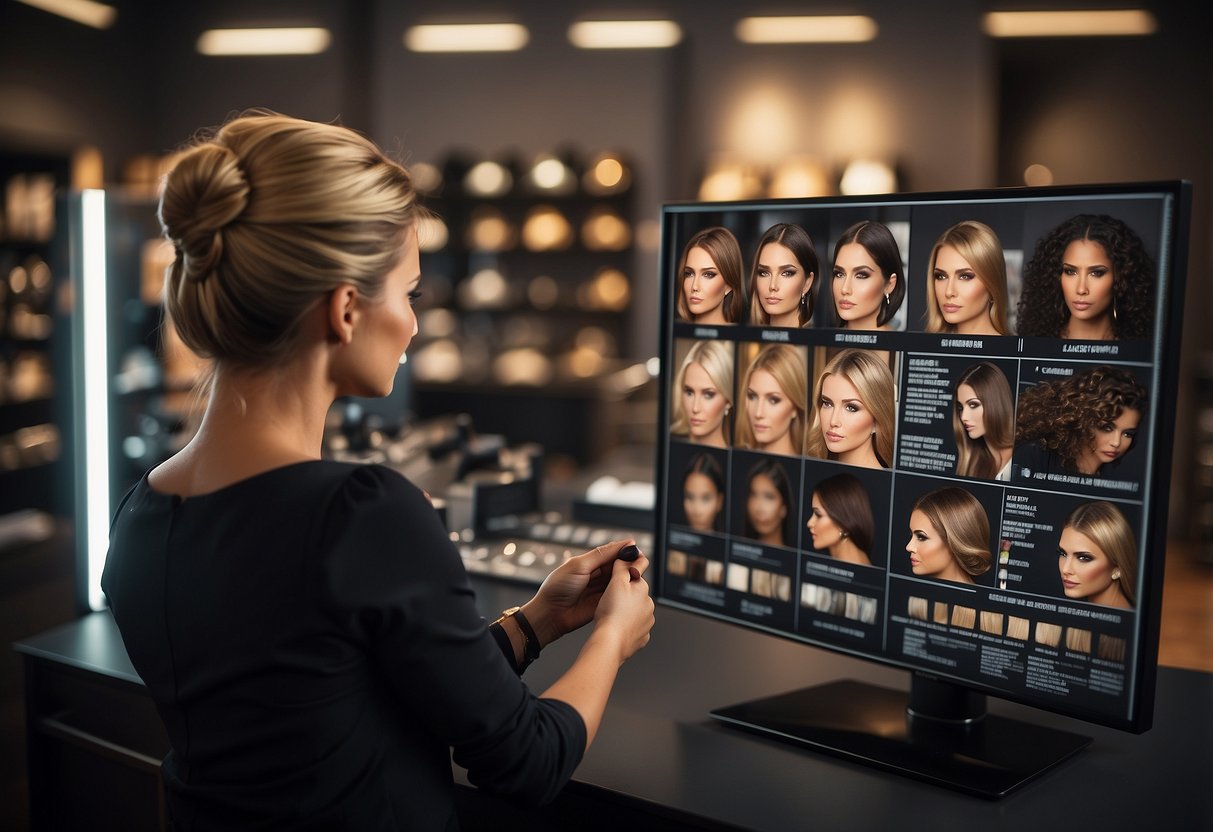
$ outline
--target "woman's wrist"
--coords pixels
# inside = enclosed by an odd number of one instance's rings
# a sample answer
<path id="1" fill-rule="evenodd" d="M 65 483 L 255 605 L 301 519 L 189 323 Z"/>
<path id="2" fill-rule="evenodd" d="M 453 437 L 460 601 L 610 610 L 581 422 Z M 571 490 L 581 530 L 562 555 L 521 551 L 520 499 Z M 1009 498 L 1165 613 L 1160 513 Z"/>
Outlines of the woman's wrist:
<path id="1" fill-rule="evenodd" d="M 547 606 L 534 597 L 520 608 L 522 612 L 532 627 L 538 639 L 541 650 L 565 634 L 557 625 L 553 618 L 549 613 Z"/>

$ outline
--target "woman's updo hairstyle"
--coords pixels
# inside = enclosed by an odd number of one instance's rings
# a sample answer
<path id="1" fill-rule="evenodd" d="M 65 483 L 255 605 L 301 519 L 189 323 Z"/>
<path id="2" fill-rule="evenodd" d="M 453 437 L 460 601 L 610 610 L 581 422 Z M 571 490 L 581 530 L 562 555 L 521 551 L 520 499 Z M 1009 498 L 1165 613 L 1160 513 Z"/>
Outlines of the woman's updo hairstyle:
<path id="1" fill-rule="evenodd" d="M 253 112 L 229 121 L 210 138 L 185 151 L 166 179 L 158 215 L 166 238 L 175 245 L 176 258 L 167 275 L 165 294 L 167 312 L 185 344 L 200 356 L 245 367 L 267 366 L 290 352 L 305 314 L 320 299 L 345 282 L 354 285 L 362 297 L 375 301 L 382 296 L 384 278 L 399 260 L 407 232 L 416 222 L 418 209 L 409 173 L 385 156 L 371 141 L 345 127 L 305 121 L 268 112 Z"/>

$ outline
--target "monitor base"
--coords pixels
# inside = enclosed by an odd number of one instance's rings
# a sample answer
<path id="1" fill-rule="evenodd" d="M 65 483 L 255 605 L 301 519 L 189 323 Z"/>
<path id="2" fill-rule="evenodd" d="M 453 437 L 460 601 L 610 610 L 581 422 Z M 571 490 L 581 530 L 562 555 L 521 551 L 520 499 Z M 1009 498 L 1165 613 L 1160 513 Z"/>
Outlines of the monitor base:
<path id="1" fill-rule="evenodd" d="M 985 697 L 958 686 L 914 674 L 911 694 L 848 679 L 714 710 L 710 716 L 728 725 L 791 742 L 861 763 L 989 799 L 1001 798 L 1088 746 L 1092 738 L 985 713 Z"/>

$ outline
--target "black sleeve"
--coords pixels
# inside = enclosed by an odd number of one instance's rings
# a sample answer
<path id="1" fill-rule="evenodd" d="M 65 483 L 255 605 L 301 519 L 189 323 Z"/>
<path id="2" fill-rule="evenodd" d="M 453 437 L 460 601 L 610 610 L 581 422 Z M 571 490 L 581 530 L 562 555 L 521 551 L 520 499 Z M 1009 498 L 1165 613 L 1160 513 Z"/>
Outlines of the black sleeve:
<path id="1" fill-rule="evenodd" d="M 334 499 L 323 542 L 330 605 L 357 637 L 364 640 L 394 702 L 423 718 L 430 732 L 454 748 L 454 758 L 476 786 L 530 803 L 552 800 L 581 760 L 586 744 L 585 725 L 578 712 L 566 703 L 534 697 L 509 665 L 476 608 L 474 594 L 459 555 L 425 495 L 397 473 L 375 465 L 354 470 Z"/>

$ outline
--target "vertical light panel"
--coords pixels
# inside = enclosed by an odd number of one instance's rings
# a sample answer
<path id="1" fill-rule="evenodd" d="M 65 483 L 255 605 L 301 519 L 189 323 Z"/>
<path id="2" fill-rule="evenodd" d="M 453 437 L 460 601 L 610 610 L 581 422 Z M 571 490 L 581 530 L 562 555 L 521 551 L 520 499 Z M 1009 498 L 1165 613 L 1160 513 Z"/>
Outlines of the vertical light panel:
<path id="1" fill-rule="evenodd" d="M 107 553 L 110 516 L 109 432 L 108 417 L 109 395 L 106 240 L 105 191 L 87 190 L 81 193 L 81 265 L 78 281 L 82 330 L 82 338 L 76 349 L 82 367 L 83 395 L 83 420 L 82 427 L 84 463 L 84 513 L 83 522 L 87 556 L 87 599 L 91 609 L 99 610 L 105 607 L 100 581 Z"/>

